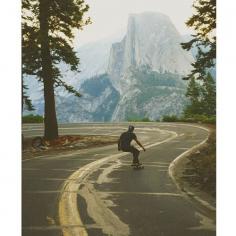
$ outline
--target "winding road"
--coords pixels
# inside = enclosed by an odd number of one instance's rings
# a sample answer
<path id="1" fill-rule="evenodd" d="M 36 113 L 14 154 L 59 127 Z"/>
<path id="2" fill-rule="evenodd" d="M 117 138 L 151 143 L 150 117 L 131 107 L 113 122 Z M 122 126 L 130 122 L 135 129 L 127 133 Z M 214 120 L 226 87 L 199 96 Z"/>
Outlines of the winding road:
<path id="1" fill-rule="evenodd" d="M 208 136 L 208 131 L 199 125 L 168 123 L 135 123 L 135 133 L 147 149 L 146 153 L 141 151 L 140 159 L 146 168 L 142 170 L 133 170 L 130 165 L 132 158 L 130 154 L 117 151 L 117 145 L 111 145 L 103 147 L 72 151 L 59 155 L 47 155 L 22 162 L 22 236 L 57 236 L 62 235 L 67 236 L 100 236 L 105 235 L 126 236 L 130 235 L 139 236 L 211 236 L 216 235 L 215 228 L 215 215 L 203 206 L 189 200 L 183 193 L 179 191 L 169 174 L 169 165 L 179 156 L 205 140 Z M 118 136 L 127 129 L 128 123 L 84 123 L 80 124 L 60 124 L 59 129 L 59 134 L 93 134 Z M 31 137 L 44 134 L 42 125 L 23 125 L 23 137 Z"/>

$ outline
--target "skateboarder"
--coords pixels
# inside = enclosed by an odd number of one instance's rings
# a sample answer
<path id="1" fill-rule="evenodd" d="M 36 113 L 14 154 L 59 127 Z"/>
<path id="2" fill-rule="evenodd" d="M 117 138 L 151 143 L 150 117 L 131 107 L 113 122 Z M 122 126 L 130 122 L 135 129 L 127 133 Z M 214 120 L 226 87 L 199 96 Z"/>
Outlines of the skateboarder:
<path id="1" fill-rule="evenodd" d="M 128 128 L 128 131 L 122 133 L 118 141 L 118 148 L 119 152 L 120 150 L 124 152 L 129 152 L 133 154 L 133 164 L 131 165 L 141 165 L 138 158 L 140 151 L 133 146 L 130 145 L 131 141 L 134 140 L 135 140 L 138 145 L 145 151 L 146 151 L 142 144 L 139 142 L 137 138 L 135 133 L 133 132 L 134 130 L 134 126 L 130 125 Z"/>

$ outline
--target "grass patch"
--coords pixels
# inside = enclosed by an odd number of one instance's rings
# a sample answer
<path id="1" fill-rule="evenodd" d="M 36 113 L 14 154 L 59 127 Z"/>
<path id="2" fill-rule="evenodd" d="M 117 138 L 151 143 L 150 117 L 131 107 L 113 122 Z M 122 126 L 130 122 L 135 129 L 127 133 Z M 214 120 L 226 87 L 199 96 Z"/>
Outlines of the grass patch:
<path id="1" fill-rule="evenodd" d="M 184 122 L 197 123 L 212 124 L 216 124 L 216 116 L 197 115 L 194 115 L 186 117 L 178 117 L 175 115 L 166 115 L 162 117 L 161 121 L 164 122 Z"/>
<path id="2" fill-rule="evenodd" d="M 35 115 L 31 114 L 29 115 L 23 116 L 22 119 L 22 123 L 43 123 L 44 121 L 43 117 L 39 115 Z"/>

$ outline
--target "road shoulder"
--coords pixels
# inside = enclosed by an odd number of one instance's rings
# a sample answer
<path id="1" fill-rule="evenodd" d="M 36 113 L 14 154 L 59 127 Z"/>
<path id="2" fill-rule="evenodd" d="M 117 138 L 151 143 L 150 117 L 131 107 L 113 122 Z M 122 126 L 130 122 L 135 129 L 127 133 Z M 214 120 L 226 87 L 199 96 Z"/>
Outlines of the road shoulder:
<path id="1" fill-rule="evenodd" d="M 212 129 L 208 129 L 209 133 L 209 137 L 199 144 L 193 147 L 176 158 L 171 164 L 169 168 L 169 174 L 179 190 L 183 193 L 182 194 L 198 206 L 209 212 L 210 215 L 215 216 L 216 208 L 216 200 L 214 196 L 207 191 L 204 191 L 200 183 L 196 179 L 196 174 L 194 170 L 195 166 L 191 163 L 193 158 L 198 158 L 198 162 L 202 162 L 200 158 L 205 158 L 203 150 L 207 150 L 208 146 L 207 145 L 209 138 L 212 133 Z M 205 127 L 201 127 L 205 129 Z"/>
<path id="2" fill-rule="evenodd" d="M 24 161 L 34 159 L 43 156 L 52 155 L 50 156 L 56 155 L 67 154 L 65 153 L 81 150 L 99 147 L 116 144 L 118 137 L 114 136 L 102 135 L 62 135 L 57 139 L 51 142 L 44 141 L 43 137 L 29 138 L 24 138 L 22 145 L 22 160 Z M 36 143 L 34 146 L 34 139 Z"/>

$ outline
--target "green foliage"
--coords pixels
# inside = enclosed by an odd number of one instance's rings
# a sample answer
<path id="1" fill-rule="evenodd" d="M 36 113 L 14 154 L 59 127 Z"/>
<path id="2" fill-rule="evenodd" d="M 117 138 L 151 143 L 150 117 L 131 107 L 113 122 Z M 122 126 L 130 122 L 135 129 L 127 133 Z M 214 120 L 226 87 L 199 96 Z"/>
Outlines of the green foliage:
<path id="1" fill-rule="evenodd" d="M 204 121 L 207 123 L 212 124 L 216 124 L 216 116 L 211 116 L 207 118 L 208 119 Z"/>
<path id="2" fill-rule="evenodd" d="M 194 77 L 193 76 L 190 80 L 190 81 L 187 88 L 186 97 L 189 98 L 190 104 L 186 106 L 184 113 L 186 117 L 192 114 L 201 114 L 202 112 L 202 101 L 201 92 L 201 88 L 200 84 L 195 81 Z"/>
<path id="3" fill-rule="evenodd" d="M 31 111 L 35 110 L 29 97 L 26 93 L 26 91 L 28 88 L 27 86 L 22 83 L 22 102 L 23 108 L 24 108 L 29 111 Z"/>
<path id="4" fill-rule="evenodd" d="M 140 121 L 145 122 L 151 122 L 151 120 L 147 117 L 145 117 Z"/>
<path id="5" fill-rule="evenodd" d="M 170 73 L 168 72 L 160 73 L 153 71 L 147 66 L 143 66 L 137 69 L 132 69 L 132 78 L 134 78 L 137 82 L 139 86 L 145 87 L 149 86 L 150 87 L 161 86 L 172 87 L 177 88 L 175 87 L 182 88 L 183 88 L 184 84 L 183 81 L 180 80 L 180 76 L 179 76 L 176 74 Z M 147 86 L 143 86 L 144 83 Z"/>
<path id="6" fill-rule="evenodd" d="M 197 82 L 196 81 L 193 77 L 190 80 L 187 88 L 186 97 L 189 98 L 189 102 L 190 102 L 186 107 L 184 111 L 184 115 L 187 119 L 187 117 L 191 117 L 195 115 L 203 115 L 208 117 L 217 115 L 216 114 L 216 87 L 215 82 L 209 72 L 204 78 L 201 84 Z"/>
<path id="7" fill-rule="evenodd" d="M 103 75 L 96 76 L 88 80 L 87 80 L 83 83 L 83 87 L 87 88 L 86 89 L 86 93 L 90 94 L 92 96 L 96 97 L 101 96 L 102 93 L 107 86 L 110 85 L 110 79 L 108 75 L 109 74 L 101 74 Z"/>
<path id="8" fill-rule="evenodd" d="M 137 104 L 145 104 L 145 102 L 149 101 L 154 97 L 161 97 L 168 96 L 172 94 L 174 89 L 176 93 L 182 94 L 183 92 L 186 88 L 185 82 L 182 81 L 178 75 L 171 73 L 166 72 L 164 73 L 160 73 L 153 71 L 150 70 L 147 66 L 143 66 L 143 67 L 137 69 L 133 69 L 132 72 L 132 77 L 135 82 L 136 87 L 142 92 L 137 97 Z"/>
<path id="9" fill-rule="evenodd" d="M 22 123 L 43 123 L 44 120 L 42 116 L 39 115 L 35 115 L 31 114 L 29 115 L 23 116 L 22 119 Z"/>
<path id="10" fill-rule="evenodd" d="M 201 122 L 200 123 L 212 124 L 216 124 L 216 116 L 211 116 L 203 115 L 195 114 L 197 115 L 186 116 L 188 117 L 184 116 L 178 117 L 174 115 L 169 116 L 167 115 L 162 117 L 161 121 L 164 122 L 184 122 L 197 123 Z"/>
<path id="11" fill-rule="evenodd" d="M 62 79 L 62 74 L 58 65 L 63 63 L 70 67 L 70 70 L 79 72 L 78 67 L 79 63 L 79 59 L 73 49 L 74 32 L 79 29 L 82 29 L 84 25 L 90 24 L 90 19 L 84 20 L 82 16 L 87 12 L 89 7 L 81 0 L 22 0 L 22 71 L 23 75 L 34 75 L 39 81 L 43 82 L 44 88 L 45 111 L 44 130 L 44 135 L 47 140 L 52 140 L 58 138 L 58 129 L 55 105 L 54 88 L 59 86 L 78 97 L 82 95 L 73 87 L 69 85 L 64 81 Z"/>
<path id="12" fill-rule="evenodd" d="M 147 117 L 143 117 L 145 118 L 128 118 L 128 121 L 131 122 L 153 122 Z"/>
<path id="13" fill-rule="evenodd" d="M 172 115 L 168 116 L 170 115 L 166 115 L 162 117 L 162 122 L 175 122 L 179 121 L 178 117 L 176 115 Z"/>
<path id="14" fill-rule="evenodd" d="M 77 97 L 81 95 L 71 86 L 61 80 L 62 75 L 58 65 L 62 62 L 70 66 L 71 71 L 78 71 L 79 59 L 73 48 L 74 31 L 82 28 L 86 25 L 90 23 L 90 18 L 83 19 L 84 14 L 88 11 L 89 7 L 84 2 L 84 0 L 53 0 L 55 1 L 47 0 L 23 0 L 22 3 L 22 73 L 28 75 L 36 75 L 39 81 L 43 81 L 45 79 L 42 72 L 42 66 L 43 62 L 42 53 L 42 44 L 44 43 L 48 44 L 51 62 L 51 76 L 55 86 L 62 86 L 69 92 L 75 94 Z"/>
<path id="15" fill-rule="evenodd" d="M 207 72 L 207 69 L 215 65 L 216 51 L 216 39 L 215 35 L 216 21 L 216 0 L 196 0 L 193 6 L 197 12 L 186 22 L 186 25 L 194 29 L 197 34 L 193 35 L 193 39 L 186 43 L 181 43 L 182 47 L 187 50 L 189 50 L 194 47 L 197 48 L 197 56 L 196 61 L 192 64 L 194 68 L 189 75 L 187 75 L 184 79 L 188 80 L 193 76 L 198 79 L 203 79 Z"/>
<path id="16" fill-rule="evenodd" d="M 204 80 L 202 87 L 202 97 L 203 109 L 203 113 L 209 116 L 213 116 L 216 115 L 216 86 L 215 82 L 210 73 L 208 73 Z"/>

